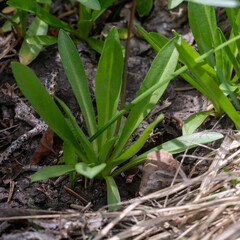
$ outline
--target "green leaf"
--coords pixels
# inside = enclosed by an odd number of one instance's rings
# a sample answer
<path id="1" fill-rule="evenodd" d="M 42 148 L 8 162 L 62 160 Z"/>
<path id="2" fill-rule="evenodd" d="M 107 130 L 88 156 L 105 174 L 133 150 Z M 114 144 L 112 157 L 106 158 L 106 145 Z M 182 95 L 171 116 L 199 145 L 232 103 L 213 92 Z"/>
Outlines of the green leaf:
<path id="1" fill-rule="evenodd" d="M 52 0 L 36 0 L 37 2 L 42 4 L 46 4 L 50 5 L 52 2 Z"/>
<path id="2" fill-rule="evenodd" d="M 91 99 L 87 80 L 82 62 L 77 50 L 74 44 L 69 36 L 62 30 L 60 30 L 59 35 L 59 40 L 58 44 L 60 56 L 67 76 L 77 100 L 83 114 L 88 130 L 90 137 L 95 133 L 97 129 L 96 127 L 96 123 L 94 111 Z"/>
<path id="3" fill-rule="evenodd" d="M 71 126 L 72 126 L 71 128 L 73 133 L 78 139 L 83 147 L 90 162 L 96 163 L 97 161 L 97 157 L 92 145 L 91 144 L 79 126 L 76 121 L 71 111 L 65 103 L 61 100 L 55 96 L 55 98 L 63 109 L 69 118 Z"/>
<path id="4" fill-rule="evenodd" d="M 202 54 L 214 48 L 214 35 L 216 31 L 217 27 L 217 25 L 215 11 L 214 7 L 190 2 L 188 4 L 188 15 L 189 23 L 199 50 L 201 54 Z"/>
<path id="5" fill-rule="evenodd" d="M 91 37 L 92 38 L 87 38 L 86 40 L 90 47 L 94 50 L 100 54 L 102 54 L 103 47 L 104 45 L 104 41 Z"/>
<path id="6" fill-rule="evenodd" d="M 157 119 L 146 128 L 138 139 L 129 147 L 117 158 L 116 159 L 112 159 L 112 161 L 109 161 L 108 164 L 103 173 L 105 175 L 109 175 L 112 170 L 113 169 L 120 164 L 131 158 L 142 148 L 150 134 L 152 130 L 164 117 L 164 115 L 162 114 L 160 114 Z"/>
<path id="7" fill-rule="evenodd" d="M 75 166 L 76 162 L 75 148 L 74 147 L 70 141 L 65 141 L 63 145 L 63 155 L 65 164 L 68 165 Z"/>
<path id="8" fill-rule="evenodd" d="M 182 135 L 189 135 L 193 133 L 203 122 L 213 111 L 203 111 L 201 112 L 200 112 L 193 114 L 185 120 L 184 124 L 182 128 Z"/>
<path id="9" fill-rule="evenodd" d="M 79 20 L 77 26 L 79 30 L 79 33 L 83 36 L 81 37 L 87 38 L 89 34 L 89 33 L 91 30 L 93 25 L 93 21 L 91 19 L 89 20 Z"/>
<path id="10" fill-rule="evenodd" d="M 41 117 L 49 126 L 55 133 L 65 141 L 68 140 L 72 142 L 77 152 L 81 157 L 81 158 L 85 159 L 85 155 L 81 150 L 79 145 L 67 124 L 64 117 L 59 109 L 44 87 L 31 69 L 21 63 L 13 62 L 12 65 L 12 70 L 17 83 L 21 91 Z"/>
<path id="11" fill-rule="evenodd" d="M 98 162 L 99 160 L 99 163 L 105 162 L 107 159 L 109 152 L 112 148 L 114 144 L 119 137 L 117 136 L 116 136 L 112 138 L 107 140 L 103 145 L 101 149 L 100 150 L 99 157 Z"/>
<path id="12" fill-rule="evenodd" d="M 34 0 L 29 0 L 25 1 L 19 0 L 10 0 L 6 3 L 10 6 L 36 14 L 38 17 L 49 25 L 53 26 L 54 27 L 60 28 L 64 30 L 72 33 L 76 35 L 77 36 L 79 35 L 77 31 L 73 28 L 69 26 L 66 22 L 60 20 L 54 16 L 52 15 L 43 8 Z"/>
<path id="13" fill-rule="evenodd" d="M 212 1 L 208 0 L 186 0 L 186 1 L 195 3 L 208 5 L 221 7 L 232 8 L 239 7 L 240 5 L 238 0 L 211 0 Z"/>
<path id="14" fill-rule="evenodd" d="M 94 23 L 100 15 L 101 16 L 104 11 L 116 0 L 99 0 L 101 7 L 101 9 L 99 10 L 94 10 L 92 14 L 92 19 Z"/>
<path id="15" fill-rule="evenodd" d="M 25 39 L 22 44 L 19 54 L 20 62 L 26 65 L 27 65 L 33 61 L 39 54 L 42 48 L 42 45 L 29 45 L 26 41 L 26 39 Z M 48 26 L 45 22 L 41 21 L 37 16 L 33 21 L 26 35 L 26 38 L 37 35 L 43 35 L 47 34 Z"/>
<path id="16" fill-rule="evenodd" d="M 148 16 L 151 11 L 151 10 L 153 6 L 153 0 L 138 0 L 137 3 L 137 8 L 136 8 L 138 13 L 140 17 L 147 16 Z"/>
<path id="17" fill-rule="evenodd" d="M 98 175 L 105 167 L 106 165 L 106 163 L 103 163 L 99 165 L 93 167 L 89 167 L 86 163 L 80 162 L 75 165 L 75 170 L 82 175 L 87 177 L 91 179 Z"/>
<path id="18" fill-rule="evenodd" d="M 104 178 L 107 184 L 107 199 L 108 205 L 120 203 L 121 199 L 120 200 L 120 195 L 118 189 L 118 188 L 113 178 L 114 177 L 109 176 Z M 116 210 L 120 208 L 120 205 L 116 205 L 118 206 L 110 206 L 107 208 L 111 211 L 112 210 Z"/>
<path id="19" fill-rule="evenodd" d="M 147 156 L 150 152 L 157 151 L 163 149 L 167 151 L 172 154 L 177 154 L 183 152 L 188 149 L 194 148 L 195 147 L 199 144 L 206 144 L 206 143 L 218 140 L 224 137 L 222 134 L 214 132 L 199 132 L 201 133 L 196 133 L 189 135 L 179 137 L 164 143 L 140 155 L 122 167 L 113 172 L 112 177 L 115 177 L 121 173 L 142 162 L 146 160 Z"/>
<path id="20" fill-rule="evenodd" d="M 178 59 L 178 52 L 174 46 L 174 42 L 180 38 L 176 37 L 171 40 L 158 54 L 155 58 L 141 86 L 137 94 L 137 98 L 152 86 L 165 80 L 171 74 L 174 72 Z M 112 159 L 118 157 L 133 132 L 152 109 L 158 101 L 164 92 L 168 85 L 170 80 L 169 79 L 162 87 L 158 89 L 149 96 L 137 104 L 131 111 L 128 117 L 122 133 L 114 151 L 112 155 Z"/>
<path id="21" fill-rule="evenodd" d="M 154 49 L 155 51 L 159 52 L 162 48 L 163 46 L 167 44 L 170 40 L 163 36 L 159 34 L 155 33 L 149 33 L 144 30 L 144 29 L 139 26 L 135 25 L 135 26 L 137 29 L 150 44 Z"/>
<path id="22" fill-rule="evenodd" d="M 229 20 L 232 30 L 236 32 L 237 30 L 238 32 L 238 25 L 239 25 L 236 21 L 239 15 L 240 15 L 239 10 L 239 8 L 226 8 L 225 10 Z"/>
<path id="23" fill-rule="evenodd" d="M 31 179 L 32 182 L 40 181 L 46 179 L 60 176 L 71 172 L 76 170 L 75 169 L 74 166 L 68 165 L 60 165 L 56 166 L 51 166 L 44 168 L 40 170 L 34 174 L 33 175 Z"/>
<path id="24" fill-rule="evenodd" d="M 187 66 L 184 66 L 179 69 L 165 78 L 162 82 L 159 82 L 150 87 L 144 92 L 139 96 L 137 97 L 129 104 L 123 109 L 121 110 L 110 120 L 89 139 L 90 142 L 94 141 L 97 137 L 103 133 L 108 127 L 131 109 L 150 95 L 157 89 L 160 88 L 166 84 L 172 79 L 177 76 L 183 73 L 187 70 Z M 209 54 L 212 54 L 224 48 L 235 41 L 240 39 L 240 35 L 239 35 L 218 46 L 216 49 L 213 49 L 194 60 L 198 63 L 207 58 Z"/>
<path id="25" fill-rule="evenodd" d="M 110 32 L 106 40 L 105 41 L 103 51 L 99 61 L 95 79 L 95 92 L 97 108 L 98 116 L 98 126 L 99 128 L 105 125 L 117 112 L 117 110 L 121 88 L 122 80 L 123 63 L 123 59 L 121 47 L 117 30 L 114 26 Z M 115 125 L 113 125 L 99 137 L 99 147 L 101 147 L 107 139 L 113 137 L 115 129 Z"/>
<path id="26" fill-rule="evenodd" d="M 95 10 L 100 10 L 101 8 L 100 4 L 98 0 L 78 0 L 78 2 L 79 2 L 85 6 Z"/>
<path id="27" fill-rule="evenodd" d="M 176 7 L 184 1 L 185 0 L 168 0 L 168 8 L 171 9 L 175 8 Z"/>
<path id="28" fill-rule="evenodd" d="M 160 114 L 156 120 L 150 124 L 148 126 L 143 132 L 139 138 L 129 147 L 117 158 L 112 160 L 113 163 L 117 162 L 118 163 L 117 165 L 129 159 L 135 155 L 143 146 L 144 145 L 152 130 L 159 122 L 163 120 L 164 116 L 163 114 Z"/>
<path id="29" fill-rule="evenodd" d="M 181 57 L 187 65 L 190 71 L 194 74 L 199 85 L 201 85 L 204 90 L 205 88 L 206 94 L 206 96 L 211 100 L 214 105 L 215 109 L 218 114 L 223 110 L 225 111 L 237 126 L 240 126 L 240 117 L 239 115 L 229 100 L 219 88 L 219 87 L 213 79 L 213 78 L 206 73 L 202 67 L 201 64 L 197 63 L 196 62 L 188 53 L 188 52 L 183 50 L 183 48 L 179 46 L 181 45 L 176 44 L 176 46 L 178 50 Z M 221 110 L 217 108 L 221 107 Z"/>
<path id="30" fill-rule="evenodd" d="M 71 142 L 67 141 L 65 141 L 63 145 L 63 155 L 64 161 L 66 165 L 73 166 L 75 169 L 76 159 L 75 149 Z M 69 177 L 71 189 L 72 187 L 73 189 L 75 181 L 76 177 L 76 173 L 77 172 L 73 171 L 69 173 Z"/>
<path id="31" fill-rule="evenodd" d="M 34 36 L 28 37 L 26 38 L 26 42 L 31 45 L 43 45 L 47 46 L 55 44 L 58 42 L 58 39 L 55 37 L 43 35 L 38 35 L 40 36 Z"/>

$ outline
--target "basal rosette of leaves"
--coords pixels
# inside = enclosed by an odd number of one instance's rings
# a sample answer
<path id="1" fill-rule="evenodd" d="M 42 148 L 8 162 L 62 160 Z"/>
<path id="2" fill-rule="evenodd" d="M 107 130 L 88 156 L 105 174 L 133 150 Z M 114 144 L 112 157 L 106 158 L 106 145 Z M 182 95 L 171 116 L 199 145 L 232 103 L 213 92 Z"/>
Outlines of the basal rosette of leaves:
<path id="1" fill-rule="evenodd" d="M 78 174 L 90 178 L 106 179 L 108 204 L 115 204 L 120 202 L 120 197 L 114 177 L 131 167 L 145 160 L 149 151 L 138 156 L 133 160 L 129 161 L 143 146 L 153 128 L 164 118 L 163 113 L 142 132 L 141 136 L 132 144 L 125 148 L 133 132 L 150 112 L 164 92 L 172 78 L 178 75 L 179 71 L 174 72 L 177 65 L 179 55 L 175 44 L 180 42 L 180 37 L 176 36 L 161 49 L 155 58 L 134 100 L 122 110 L 118 111 L 118 104 L 122 85 L 123 57 L 117 29 L 113 27 L 106 38 L 98 66 L 95 79 L 95 93 L 97 109 L 97 122 L 91 98 L 87 80 L 81 59 L 73 42 L 66 32 L 60 31 L 58 39 L 58 44 L 60 56 L 67 76 L 77 100 L 87 126 L 88 134 L 85 135 L 67 105 L 57 97 L 54 98 L 61 106 L 67 117 L 64 116 L 37 77 L 29 67 L 17 62 L 11 63 L 14 76 L 20 89 L 41 117 L 64 141 L 63 150 L 64 165 L 49 166 L 39 171 L 32 176 L 32 181 L 38 181 L 68 173 L 70 178 L 70 182 L 72 187 Z M 195 146 L 222 138 L 222 134 L 210 132 L 206 132 L 183 136 L 158 146 L 150 151 L 164 149 L 172 153 L 178 153 Z M 116 121 L 129 111 L 129 114 L 125 123 L 122 118 L 120 130 L 116 135 Z"/>

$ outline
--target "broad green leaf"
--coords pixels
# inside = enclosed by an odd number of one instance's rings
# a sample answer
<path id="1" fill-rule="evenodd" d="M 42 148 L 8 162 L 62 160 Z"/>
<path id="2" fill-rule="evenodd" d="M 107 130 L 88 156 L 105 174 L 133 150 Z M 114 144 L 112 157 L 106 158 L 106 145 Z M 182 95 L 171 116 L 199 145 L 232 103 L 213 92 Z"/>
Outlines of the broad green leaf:
<path id="1" fill-rule="evenodd" d="M 86 6 L 92 9 L 96 10 L 100 10 L 101 8 L 100 4 L 98 0 L 78 0 L 78 2 L 79 2 L 85 6 Z"/>
<path id="2" fill-rule="evenodd" d="M 147 16 L 148 16 L 151 11 L 151 10 L 153 6 L 153 0 L 138 0 L 137 2 L 137 6 L 136 8 L 138 13 L 140 17 Z"/>
<path id="3" fill-rule="evenodd" d="M 54 27 L 60 28 L 64 30 L 72 33 L 76 35 L 77 36 L 79 35 L 77 31 L 73 28 L 69 26 L 66 22 L 60 20 L 54 16 L 52 15 L 43 8 L 34 0 L 29 0 L 25 1 L 19 0 L 10 0 L 6 3 L 10 6 L 36 14 L 38 17 L 49 25 L 53 26 Z"/>
<path id="4" fill-rule="evenodd" d="M 100 128 L 106 124 L 117 112 L 122 81 L 123 61 L 122 52 L 117 30 L 114 26 L 110 32 L 106 40 L 105 41 L 103 51 L 99 61 L 95 79 L 95 92 L 97 108 L 98 116 L 98 127 Z M 115 129 L 114 125 L 113 125 L 99 137 L 99 147 L 101 147 L 107 139 L 113 137 Z"/>
<path id="5" fill-rule="evenodd" d="M 168 0 L 168 8 L 171 9 L 175 8 L 176 7 L 184 1 L 185 0 Z"/>
<path id="6" fill-rule="evenodd" d="M 47 46 L 55 44 L 58 42 L 58 39 L 55 37 L 43 35 L 38 35 L 40 36 L 34 36 L 28 37 L 26 38 L 26 42 L 31 45 L 43 45 Z"/>
<path id="7" fill-rule="evenodd" d="M 104 11 L 109 7 L 110 7 L 110 5 L 116 0 L 99 0 L 101 7 L 101 9 L 99 10 L 94 10 L 92 14 L 92 19 L 94 23 L 100 15 L 101 16 Z"/>
<path id="8" fill-rule="evenodd" d="M 55 96 L 55 98 L 63 109 L 68 117 L 69 117 L 70 122 L 72 127 L 71 128 L 73 133 L 77 138 L 80 142 L 80 143 L 83 147 L 90 162 L 96 163 L 97 161 L 97 157 L 92 145 L 87 138 L 77 123 L 71 111 L 65 103 L 61 100 Z"/>
<path id="9" fill-rule="evenodd" d="M 201 54 L 202 54 L 214 48 L 214 36 L 217 26 L 215 11 L 214 7 L 190 2 L 188 4 L 188 15 L 189 23 L 199 50 Z"/>
<path id="10" fill-rule="evenodd" d="M 99 135 L 100 135 L 112 124 L 131 109 L 150 95 L 157 89 L 160 88 L 166 84 L 172 79 L 177 76 L 183 73 L 187 70 L 187 66 L 184 66 L 179 69 L 165 78 L 162 82 L 159 82 L 150 87 L 144 92 L 139 96 L 137 97 L 123 109 L 121 110 L 110 120 L 89 139 L 90 142 L 94 141 Z M 224 48 L 235 41 L 240 39 L 240 36 L 237 36 L 220 45 L 215 49 L 213 49 L 202 55 L 198 58 L 194 60 L 198 63 L 207 58 L 209 54 L 212 54 Z"/>
<path id="11" fill-rule="evenodd" d="M 107 199 L 108 205 L 120 203 L 121 199 L 120 200 L 120 196 L 117 185 L 114 180 L 113 177 L 109 176 L 104 178 L 107 184 Z M 108 209 L 111 210 L 116 210 L 120 208 L 120 206 L 118 205 L 116 206 L 109 206 Z"/>
<path id="12" fill-rule="evenodd" d="M 109 161 L 107 166 L 105 169 L 103 174 L 105 175 L 109 175 L 110 171 L 120 164 L 131 158 L 142 148 L 150 134 L 153 128 L 162 120 L 163 120 L 164 116 L 163 114 L 160 114 L 157 119 L 146 128 L 138 139 L 129 147 L 117 158 L 116 159 L 112 159 L 112 161 Z"/>
<path id="13" fill-rule="evenodd" d="M 163 149 L 167 151 L 172 154 L 177 154 L 183 152 L 188 149 L 192 149 L 200 144 L 205 144 L 214 141 L 218 140 L 224 137 L 222 134 L 215 132 L 202 132 L 198 133 L 195 133 L 190 135 L 182 136 L 166 142 L 140 155 L 139 156 L 115 171 L 112 175 L 114 178 L 122 172 L 146 160 L 147 155 L 151 152 L 156 151 Z"/>
<path id="14" fill-rule="evenodd" d="M 50 178 L 56 177 L 69 173 L 73 171 L 75 171 L 75 167 L 70 165 L 59 165 L 57 166 L 50 166 L 42 169 L 37 172 L 32 176 L 31 181 L 34 182 L 44 180 Z"/>
<path id="15" fill-rule="evenodd" d="M 188 53 L 188 52 L 183 49 L 180 45 L 176 44 L 177 50 L 178 48 L 179 53 L 184 60 L 189 69 L 196 78 L 197 81 L 207 93 L 207 97 L 211 100 L 214 105 L 216 112 L 220 114 L 222 108 L 229 116 L 237 126 L 240 126 L 240 117 L 239 115 L 229 100 L 219 88 L 219 87 L 216 83 L 204 70 L 201 66 L 201 64 L 197 63 L 196 62 Z M 221 109 L 218 109 L 220 105 Z"/>
<path id="16" fill-rule="evenodd" d="M 96 127 L 96 123 L 94 111 L 91 99 L 87 80 L 82 62 L 78 52 L 73 42 L 69 36 L 62 30 L 60 30 L 59 35 L 59 40 L 58 44 L 60 56 L 67 76 L 77 100 L 83 114 L 88 130 L 90 137 L 95 133 L 97 129 Z"/>
<path id="17" fill-rule="evenodd" d="M 169 75 L 173 73 L 176 67 L 178 59 L 178 53 L 173 43 L 180 38 L 176 37 L 171 40 L 158 54 L 155 58 L 141 86 L 137 94 L 137 98 L 152 86 L 160 82 L 165 80 Z M 128 117 L 122 133 L 114 151 L 112 155 L 112 159 L 118 157 L 133 132 L 147 115 L 149 114 L 152 109 L 158 101 L 164 92 L 168 85 L 169 81 L 162 86 L 162 87 L 158 89 L 149 96 L 136 105 L 131 111 Z"/>
<path id="18" fill-rule="evenodd" d="M 186 0 L 186 1 L 195 3 L 208 5 L 221 7 L 232 8 L 239 7 L 240 5 L 238 0 Z"/>
<path id="19" fill-rule="evenodd" d="M 106 165 L 106 163 L 102 163 L 99 165 L 93 167 L 89 167 L 88 164 L 82 162 L 75 164 L 75 170 L 82 175 L 87 177 L 91 179 L 98 175 L 105 167 Z"/>
<path id="20" fill-rule="evenodd" d="M 204 111 L 200 112 L 193 114 L 185 120 L 182 129 L 182 135 L 189 135 L 193 133 L 203 122 L 213 111 Z"/>
<path id="21" fill-rule="evenodd" d="M 25 39 L 22 44 L 19 54 L 20 62 L 26 65 L 27 65 L 33 61 L 39 54 L 42 48 L 42 45 L 29 45 L 26 41 L 26 39 Z M 48 26 L 48 25 L 37 17 L 33 20 L 33 21 L 26 35 L 26 38 L 37 35 L 43 35 L 47 34 Z"/>
<path id="22" fill-rule="evenodd" d="M 29 101 L 34 108 L 44 121 L 48 124 L 50 128 L 52 128 L 55 133 L 65 141 L 68 140 L 73 143 L 76 150 L 79 155 L 83 160 L 86 158 L 84 153 L 81 150 L 79 145 L 67 124 L 64 117 L 59 109 L 42 84 L 31 69 L 21 63 L 13 62 L 12 65 L 13 74 L 20 89 L 24 95 Z"/>

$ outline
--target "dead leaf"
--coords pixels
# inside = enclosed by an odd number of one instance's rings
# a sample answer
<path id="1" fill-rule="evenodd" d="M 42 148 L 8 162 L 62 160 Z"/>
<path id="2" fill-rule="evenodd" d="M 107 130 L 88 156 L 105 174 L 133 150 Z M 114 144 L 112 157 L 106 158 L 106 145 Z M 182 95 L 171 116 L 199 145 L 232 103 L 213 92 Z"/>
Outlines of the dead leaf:
<path id="1" fill-rule="evenodd" d="M 41 140 L 38 147 L 35 152 L 31 160 L 30 164 L 36 164 L 42 160 L 42 159 L 50 154 L 50 152 L 53 152 L 57 157 L 57 153 L 53 150 L 52 146 L 53 148 L 54 137 L 54 133 L 52 129 L 48 127 Z"/>
<path id="2" fill-rule="evenodd" d="M 167 187 L 171 185 L 172 181 L 179 166 L 179 162 L 174 159 L 172 155 L 163 149 L 159 151 L 155 151 L 148 154 L 143 169 L 143 174 L 140 186 L 139 193 L 142 196 L 159 190 Z M 185 176 L 183 175 L 185 175 L 182 169 L 180 169 L 179 173 L 175 181 L 175 183 L 181 182 Z"/>

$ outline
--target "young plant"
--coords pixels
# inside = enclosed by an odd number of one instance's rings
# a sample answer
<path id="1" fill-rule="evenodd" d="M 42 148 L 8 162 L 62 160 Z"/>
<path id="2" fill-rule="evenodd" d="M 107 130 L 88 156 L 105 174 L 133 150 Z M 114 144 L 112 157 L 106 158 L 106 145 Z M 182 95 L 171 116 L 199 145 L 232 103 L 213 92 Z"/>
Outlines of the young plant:
<path id="1" fill-rule="evenodd" d="M 174 44 L 181 39 L 177 36 L 168 42 L 156 56 L 139 90 L 135 99 L 127 106 L 118 112 L 118 106 L 122 80 L 123 59 L 121 47 L 116 28 L 112 28 L 108 35 L 104 45 L 102 54 L 99 61 L 95 81 L 95 93 L 97 109 L 97 123 L 94 113 L 94 109 L 92 104 L 87 81 L 82 63 L 77 50 L 69 36 L 62 30 L 60 30 L 58 41 L 59 51 L 64 68 L 77 100 L 87 126 L 88 134 L 85 135 L 71 112 L 64 102 L 55 96 L 56 101 L 60 104 L 68 118 L 65 118 L 54 101 L 49 95 L 32 70 L 20 63 L 12 63 L 13 73 L 19 87 L 35 109 L 42 118 L 64 141 L 63 149 L 64 153 L 63 157 L 65 165 L 50 166 L 39 171 L 32 176 L 32 181 L 39 181 L 47 178 L 59 176 L 63 174 L 69 173 L 72 187 L 76 177 L 76 173 L 91 178 L 105 179 L 107 186 L 108 203 L 111 204 L 120 202 L 120 197 L 117 186 L 113 177 L 146 159 L 147 153 L 142 154 L 133 160 L 129 161 L 143 146 L 154 126 L 162 120 L 164 116 L 161 113 L 158 118 L 146 128 L 136 142 L 127 148 L 126 145 L 133 132 L 148 114 L 161 97 L 168 85 L 171 79 L 179 73 L 173 73 L 178 60 L 178 52 Z M 158 150 L 163 148 L 172 153 L 177 153 L 193 147 L 199 143 L 203 144 L 223 137 L 218 133 L 201 133 L 181 137 L 168 142 L 156 147 L 152 151 Z M 123 116 L 126 112 L 130 113 L 125 123 L 122 118 L 120 130 L 116 131 L 117 126 L 116 121 Z"/>
<path id="2" fill-rule="evenodd" d="M 88 1 L 82 0 L 78 0 L 79 4 L 79 12 L 78 17 L 77 30 L 69 25 L 69 24 L 61 20 L 49 13 L 49 10 L 52 0 L 29 0 L 25 1 L 19 0 L 9 0 L 6 4 L 16 9 L 12 18 L 6 17 L 8 16 L 2 13 L 0 14 L 8 20 L 3 26 L 3 30 L 11 29 L 11 24 L 16 29 L 19 39 L 25 38 L 19 53 L 20 62 L 27 65 L 37 57 L 43 45 L 51 45 L 57 43 L 57 38 L 51 36 L 47 36 L 48 25 L 64 30 L 72 34 L 76 39 L 86 41 L 95 50 L 101 54 L 104 42 L 94 37 L 88 37 L 94 23 L 98 18 L 115 0 L 94 0 Z M 26 34 L 27 13 L 34 13 L 36 16 Z"/>
<path id="3" fill-rule="evenodd" d="M 240 57 L 239 53 L 240 47 L 239 41 L 240 33 L 239 27 L 240 21 L 240 13 L 238 9 L 225 9 L 232 28 L 228 42 L 221 30 L 217 26 L 215 11 L 214 7 L 195 3 L 189 1 L 188 6 L 188 15 L 190 26 L 199 50 L 202 56 L 189 44 L 181 38 L 180 42 L 176 43 L 176 47 L 180 55 L 179 59 L 181 63 L 185 64 L 186 70 L 189 69 L 190 73 L 186 71 L 181 73 L 181 76 L 187 81 L 195 87 L 209 99 L 213 103 L 214 110 L 205 111 L 196 114 L 186 121 L 183 130 L 183 134 L 192 133 L 211 113 L 219 116 L 225 112 L 232 119 L 238 129 L 240 126 L 240 117 L 238 112 L 240 109 L 240 105 L 238 99 L 240 86 L 238 82 L 240 74 Z M 139 30 L 150 44 L 158 51 L 170 40 L 156 33 L 148 33 L 138 27 Z M 198 61 L 196 60 L 207 55 L 207 58 Z M 221 44 L 226 46 L 224 48 L 220 48 Z M 174 36 L 179 36 L 176 32 Z M 179 64 L 176 68 L 180 68 Z"/>

